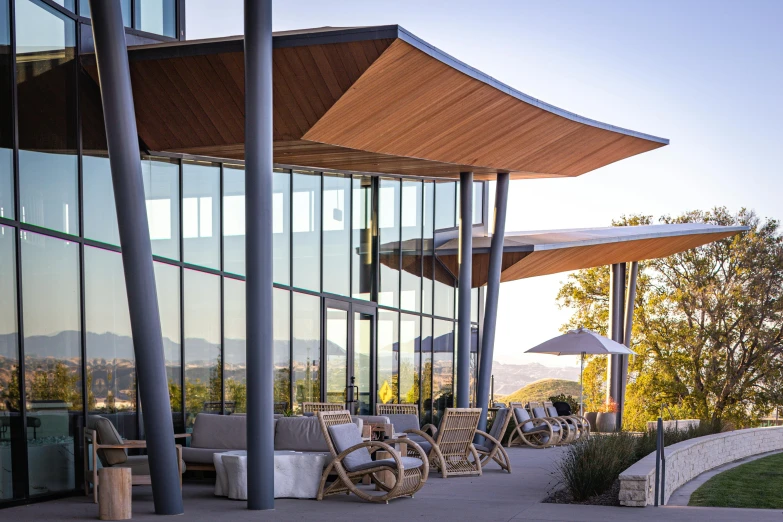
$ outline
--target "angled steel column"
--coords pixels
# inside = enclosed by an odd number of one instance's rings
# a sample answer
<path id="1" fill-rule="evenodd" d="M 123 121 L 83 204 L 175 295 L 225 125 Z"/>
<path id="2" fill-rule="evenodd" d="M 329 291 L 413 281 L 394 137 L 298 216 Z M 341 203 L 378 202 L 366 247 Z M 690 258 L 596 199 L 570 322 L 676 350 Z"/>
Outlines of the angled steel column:
<path id="1" fill-rule="evenodd" d="M 457 334 L 457 407 L 469 408 L 470 400 L 470 361 L 471 339 L 471 297 L 472 275 L 472 229 L 473 207 L 473 172 L 460 172 L 460 200 L 459 249 L 459 271 L 458 294 L 459 300 Z"/>
<path id="2" fill-rule="evenodd" d="M 248 482 L 248 510 L 274 510 L 273 345 L 273 275 L 272 232 L 273 182 L 272 178 L 273 158 L 272 51 L 272 0 L 244 0 L 245 89 L 246 262 L 247 270 L 246 282 L 247 338 L 246 370 L 247 380 L 247 439 L 253 442 L 248 445 L 247 456 Z"/>
<path id="3" fill-rule="evenodd" d="M 138 387 L 147 439 L 147 446 L 155 512 L 162 515 L 183 514 L 183 508 L 165 361 L 141 166 L 132 90 L 120 1 L 90 0 L 92 27 L 101 92 L 114 193 L 137 370 Z"/>
<path id="4" fill-rule="evenodd" d="M 488 278 L 486 293 L 486 300 L 483 329 L 483 336 L 480 353 L 479 372 L 477 386 L 477 407 L 483 408 L 479 426 L 479 430 L 486 431 L 493 358 L 498 306 L 499 292 L 502 263 L 509 181 L 509 173 L 497 173 L 494 227 L 490 250 Z"/>
<path id="5" fill-rule="evenodd" d="M 627 296 L 625 307 L 625 314 L 624 337 L 623 344 L 630 349 L 631 341 L 637 284 L 638 272 L 638 262 L 634 261 L 631 265 L 631 271 L 628 280 Z M 621 356 L 621 364 L 619 370 L 619 390 L 617 402 L 618 406 L 617 425 L 619 430 L 621 430 L 625 400 L 628 374 L 629 360 L 628 354 Z"/>
<path id="6" fill-rule="evenodd" d="M 609 318 L 610 322 L 609 329 L 610 338 L 619 343 L 624 343 L 624 324 L 625 316 L 624 309 L 626 278 L 626 267 L 625 263 L 612 264 L 610 278 L 610 303 Z M 610 398 L 616 402 L 620 401 L 620 374 L 622 367 L 622 355 L 610 355 L 607 364 L 607 402 Z"/>

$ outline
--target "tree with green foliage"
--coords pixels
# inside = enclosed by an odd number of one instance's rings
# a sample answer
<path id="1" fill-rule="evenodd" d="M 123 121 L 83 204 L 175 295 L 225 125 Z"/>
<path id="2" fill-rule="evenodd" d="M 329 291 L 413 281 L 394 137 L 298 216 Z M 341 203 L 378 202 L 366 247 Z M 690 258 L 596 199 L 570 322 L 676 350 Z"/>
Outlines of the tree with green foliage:
<path id="1" fill-rule="evenodd" d="M 646 261 L 639 264 L 631 348 L 638 354 L 630 360 L 624 428 L 642 429 L 646 421 L 654 419 L 665 402 L 678 418 L 692 417 L 716 422 L 728 421 L 738 425 L 748 425 L 780 401 L 780 380 L 783 370 L 783 242 L 776 219 L 760 220 L 753 211 L 743 210 L 733 216 L 724 207 L 709 211 L 692 211 L 675 218 L 663 217 L 661 223 L 701 223 L 729 226 L 747 226 L 749 231 L 665 258 Z M 558 305 L 573 309 L 574 313 L 564 330 L 582 326 L 606 335 L 608 323 L 609 267 L 603 266 L 579 271 L 571 275 L 558 293 Z M 584 380 L 588 406 L 601 401 L 605 382 L 605 357 L 596 356 L 589 359 Z M 650 216 L 630 216 L 614 223 L 617 227 L 652 223 Z"/>

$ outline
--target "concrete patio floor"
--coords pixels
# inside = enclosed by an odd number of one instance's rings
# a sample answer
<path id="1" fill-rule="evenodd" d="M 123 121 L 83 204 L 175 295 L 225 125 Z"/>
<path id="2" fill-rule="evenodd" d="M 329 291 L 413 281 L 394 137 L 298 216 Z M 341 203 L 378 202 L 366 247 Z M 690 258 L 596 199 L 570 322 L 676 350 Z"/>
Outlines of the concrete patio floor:
<path id="1" fill-rule="evenodd" d="M 432 474 L 425 486 L 413 499 L 398 499 L 387 505 L 366 503 L 353 496 L 330 497 L 323 501 L 277 499 L 274 512 L 247 511 L 245 502 L 214 498 L 212 484 L 205 482 L 186 482 L 184 488 L 185 520 L 196 522 L 259 520 L 367 520 L 378 517 L 391 521 L 403 521 L 415 519 L 482 522 L 519 520 L 544 521 L 587 521 L 664 520 L 668 521 L 707 520 L 714 522 L 745 520 L 783 522 L 783 512 L 776 510 L 753 510 L 718 508 L 667 507 L 661 508 L 632 508 L 546 504 L 540 503 L 557 484 L 551 472 L 563 448 L 537 449 L 513 448 L 509 450 L 513 471 L 510 475 L 493 464 L 485 468 L 483 477 L 459 477 L 444 479 Z M 98 507 L 85 497 L 79 496 L 65 499 L 1 510 L 0 519 L 15 522 L 54 520 L 97 520 Z M 133 518 L 137 520 L 162 520 L 152 513 L 152 495 L 149 487 L 140 486 L 133 489 Z"/>

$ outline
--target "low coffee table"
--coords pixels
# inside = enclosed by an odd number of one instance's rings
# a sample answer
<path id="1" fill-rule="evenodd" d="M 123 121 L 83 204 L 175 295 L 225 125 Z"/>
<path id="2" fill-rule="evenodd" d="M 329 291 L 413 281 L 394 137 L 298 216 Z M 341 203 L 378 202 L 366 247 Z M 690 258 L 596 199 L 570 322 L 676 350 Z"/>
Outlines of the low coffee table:
<path id="1" fill-rule="evenodd" d="M 316 498 L 323 470 L 329 461 L 330 455 L 326 453 L 306 453 L 291 451 L 274 451 L 275 468 L 274 473 L 275 491 L 274 498 Z M 213 461 L 216 471 L 215 496 L 226 496 L 231 499 L 247 500 L 247 452 L 243 450 L 213 454 Z"/>

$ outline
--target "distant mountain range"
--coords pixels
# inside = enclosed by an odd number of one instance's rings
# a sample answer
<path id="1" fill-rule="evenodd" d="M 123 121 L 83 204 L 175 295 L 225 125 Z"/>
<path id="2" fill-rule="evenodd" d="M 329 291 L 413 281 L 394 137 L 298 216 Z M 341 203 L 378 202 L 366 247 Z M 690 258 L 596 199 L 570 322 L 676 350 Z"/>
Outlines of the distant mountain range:
<path id="1" fill-rule="evenodd" d="M 538 363 L 518 364 L 506 364 L 493 362 L 494 390 L 495 396 L 506 396 L 535 381 L 547 378 L 573 381 L 577 381 L 579 377 L 579 368 L 557 367 L 549 367 Z"/>

